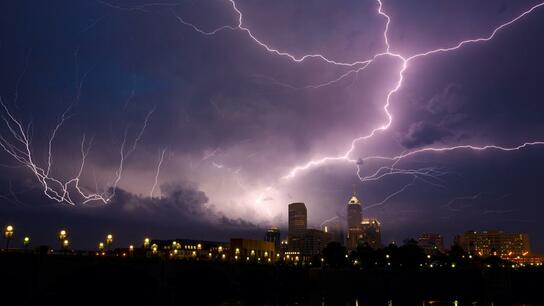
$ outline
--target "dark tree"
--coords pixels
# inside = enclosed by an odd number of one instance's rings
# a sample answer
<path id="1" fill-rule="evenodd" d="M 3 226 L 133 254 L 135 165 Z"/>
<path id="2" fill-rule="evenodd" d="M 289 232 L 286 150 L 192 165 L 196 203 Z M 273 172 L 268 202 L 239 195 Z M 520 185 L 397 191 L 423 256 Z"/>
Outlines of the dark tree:
<path id="1" fill-rule="evenodd" d="M 340 267 L 346 265 L 346 255 L 347 253 L 346 248 L 337 242 L 330 242 L 323 251 L 324 258 L 326 263 L 332 267 Z"/>

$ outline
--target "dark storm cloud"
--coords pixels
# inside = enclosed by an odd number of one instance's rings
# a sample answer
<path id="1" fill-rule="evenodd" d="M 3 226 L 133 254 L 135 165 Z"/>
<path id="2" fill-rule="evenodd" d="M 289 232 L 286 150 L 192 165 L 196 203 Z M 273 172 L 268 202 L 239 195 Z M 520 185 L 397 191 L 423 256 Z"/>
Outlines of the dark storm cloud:
<path id="1" fill-rule="evenodd" d="M 417 122 L 410 126 L 406 136 L 401 142 L 403 146 L 407 148 L 411 148 L 423 146 L 430 144 L 436 143 L 438 141 L 451 135 L 451 132 L 450 132 L 444 128 L 424 122 Z"/>
<path id="2" fill-rule="evenodd" d="M 109 214 L 111 210 L 116 211 L 120 218 L 130 216 L 139 220 L 153 220 L 160 223 L 167 222 L 173 225 L 181 223 L 198 223 L 207 224 L 211 226 L 223 226 L 244 228 L 250 230 L 258 227 L 250 222 L 239 219 L 232 219 L 225 216 L 217 210 L 209 200 L 205 193 L 198 189 L 194 183 L 186 182 L 182 183 L 174 183 L 164 184 L 160 187 L 162 196 L 159 198 L 151 198 L 146 196 L 136 195 L 121 189 L 117 190 L 111 204 L 108 205 L 101 209 L 107 209 Z"/>
<path id="3" fill-rule="evenodd" d="M 151 198 L 133 194 L 121 189 L 116 190 L 115 195 L 109 204 L 97 207 L 89 206 L 74 207 L 67 205 L 60 205 L 46 201 L 38 185 L 31 188 L 15 185 L 3 184 L 9 187 L 1 193 L 0 222 L 14 224 L 27 234 L 40 239 L 41 243 L 53 243 L 55 230 L 64 227 L 74 230 L 81 239 L 80 241 L 73 241 L 77 247 L 94 247 L 93 241 L 89 241 L 84 237 L 99 237 L 109 231 L 116 233 L 119 241 L 128 243 L 147 235 L 158 238 L 165 235 L 171 238 L 188 238 L 193 237 L 203 239 L 209 238 L 203 233 L 213 233 L 217 239 L 227 240 L 232 235 L 254 236 L 256 232 L 259 236 L 262 229 L 251 222 L 239 219 L 232 219 L 221 214 L 209 203 L 205 193 L 197 189 L 194 183 L 187 183 L 166 184 L 160 187 L 163 194 L 162 198 Z M 44 233 L 49 233 L 50 237 L 44 236 Z"/>
<path id="4" fill-rule="evenodd" d="M 448 115 L 454 114 L 460 111 L 466 102 L 466 98 L 463 94 L 462 89 L 459 85 L 455 84 L 450 84 L 444 88 L 444 90 L 433 97 L 429 100 L 426 106 L 426 109 L 433 114 Z"/>

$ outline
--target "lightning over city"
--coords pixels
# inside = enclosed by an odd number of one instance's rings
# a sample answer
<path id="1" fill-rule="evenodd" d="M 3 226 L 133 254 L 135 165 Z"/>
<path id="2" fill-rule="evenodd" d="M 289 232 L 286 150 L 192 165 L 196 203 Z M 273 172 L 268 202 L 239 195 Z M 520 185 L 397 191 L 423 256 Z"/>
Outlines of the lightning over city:
<path id="1" fill-rule="evenodd" d="M 110 0 L 71 2 L 64 0 L 49 6 L 32 1 L 6 5 L 1 37 L 2 79 L 0 86 L 0 219 L 7 222 L 27 220 L 29 228 L 61 222 L 94 239 L 88 224 L 100 224 L 134 236 L 153 231 L 163 234 L 183 233 L 184 237 L 224 239 L 233 235 L 262 235 L 262 228 L 276 228 L 285 233 L 289 225 L 287 204 L 306 203 L 308 228 L 322 230 L 324 226 L 347 228 L 348 210 L 360 204 L 363 221 L 382 224 L 384 239 L 400 242 L 426 228 L 451 234 L 470 229 L 499 228 L 539 235 L 535 216 L 543 212 L 539 200 L 544 148 L 543 34 L 544 1 L 427 1 L 373 0 L 310 1 L 306 2 L 229 0 L 207 1 L 171 0 L 155 2 Z"/>

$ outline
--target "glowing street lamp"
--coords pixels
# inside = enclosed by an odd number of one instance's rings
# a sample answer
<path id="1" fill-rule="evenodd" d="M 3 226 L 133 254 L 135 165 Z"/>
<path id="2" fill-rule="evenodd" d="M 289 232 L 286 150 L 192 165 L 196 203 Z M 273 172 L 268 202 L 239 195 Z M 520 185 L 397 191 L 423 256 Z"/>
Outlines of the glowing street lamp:
<path id="1" fill-rule="evenodd" d="M 30 246 L 30 239 L 27 235 L 26 237 L 24 237 L 23 241 L 23 245 L 25 249 L 28 248 L 29 244 Z"/>
<path id="2" fill-rule="evenodd" d="M 108 234 L 106 237 L 106 243 L 108 251 L 110 250 L 110 246 L 112 245 L 113 241 L 113 236 L 112 234 Z"/>
<path id="3" fill-rule="evenodd" d="M 59 231 L 58 235 L 58 239 L 62 249 L 65 248 L 64 243 L 65 240 L 67 239 L 68 235 L 67 231 L 64 229 L 63 229 Z"/>
<path id="4" fill-rule="evenodd" d="M 150 239 L 146 237 L 144 240 L 144 241 L 143 245 L 145 249 L 148 249 L 150 245 Z"/>
<path id="5" fill-rule="evenodd" d="M 9 250 L 9 244 L 11 239 L 12 239 L 14 232 L 14 227 L 11 225 L 7 225 L 4 231 L 4 236 L 6 240 L 6 250 Z"/>
<path id="6" fill-rule="evenodd" d="M 104 244 L 103 242 L 99 242 L 98 247 L 99 251 L 102 252 L 104 251 Z"/>
<path id="7" fill-rule="evenodd" d="M 61 231 L 60 229 L 58 236 L 59 240 L 63 241 L 64 240 L 67 238 L 67 231 L 63 229 Z"/>
<path id="8" fill-rule="evenodd" d="M 67 239 L 66 238 L 63 242 L 63 248 L 66 249 L 69 247 L 69 240 Z"/>
<path id="9" fill-rule="evenodd" d="M 132 254 L 134 250 L 134 246 L 133 245 L 129 245 L 129 252 Z"/>

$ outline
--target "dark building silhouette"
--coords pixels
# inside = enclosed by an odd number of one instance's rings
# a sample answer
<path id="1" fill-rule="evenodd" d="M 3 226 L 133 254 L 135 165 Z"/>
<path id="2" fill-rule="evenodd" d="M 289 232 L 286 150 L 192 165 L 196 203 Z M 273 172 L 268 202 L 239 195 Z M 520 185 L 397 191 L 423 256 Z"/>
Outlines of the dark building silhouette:
<path id="1" fill-rule="evenodd" d="M 344 243 L 344 237 L 345 239 L 344 231 L 341 220 L 338 218 L 334 218 L 336 219 L 325 221 L 321 226 L 321 230 L 325 233 L 328 238 L 328 242 L 337 242 L 341 244 L 342 246 Z"/>
<path id="2" fill-rule="evenodd" d="M 267 262 L 271 262 L 275 261 L 277 256 L 274 244 L 271 242 L 259 240 L 244 239 L 238 238 L 234 238 L 230 240 L 230 254 L 231 260 L 234 259 L 234 261 L 246 261 Z"/>
<path id="3" fill-rule="evenodd" d="M 361 207 L 361 203 L 354 192 L 349 201 L 347 207 L 347 239 L 346 246 L 348 250 L 352 250 L 356 248 L 358 240 L 361 234 L 361 217 L 362 219 L 361 212 L 362 208 Z"/>
<path id="4" fill-rule="evenodd" d="M 325 247 L 328 240 L 326 235 L 323 231 L 315 229 L 307 229 L 303 235 L 301 241 L 299 250 L 301 256 L 308 259 L 312 256 L 320 254 Z"/>
<path id="5" fill-rule="evenodd" d="M 279 229 L 276 227 L 274 226 L 267 230 L 267 231 L 265 235 L 265 239 L 264 240 L 269 242 L 273 242 L 275 246 L 276 250 L 276 252 L 279 252 L 281 248 L 281 244 L 280 233 Z"/>
<path id="6" fill-rule="evenodd" d="M 361 234 L 359 243 L 364 243 L 368 244 L 372 248 L 376 249 L 381 247 L 381 226 L 380 222 L 376 219 L 363 219 L 361 222 Z"/>

